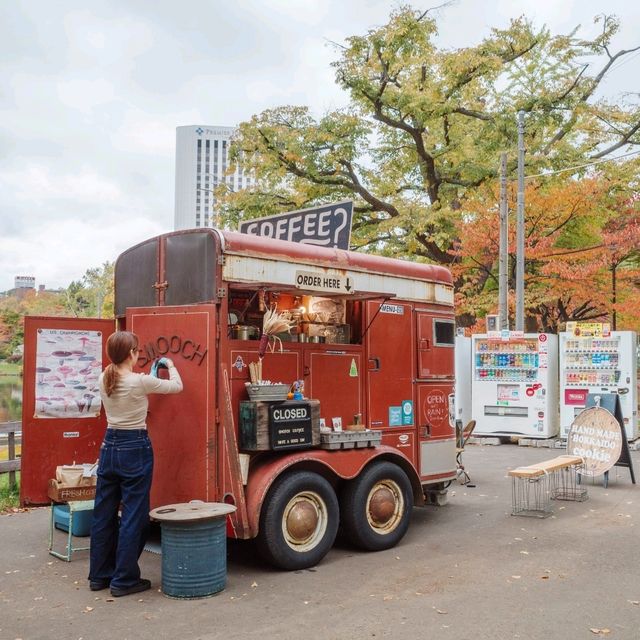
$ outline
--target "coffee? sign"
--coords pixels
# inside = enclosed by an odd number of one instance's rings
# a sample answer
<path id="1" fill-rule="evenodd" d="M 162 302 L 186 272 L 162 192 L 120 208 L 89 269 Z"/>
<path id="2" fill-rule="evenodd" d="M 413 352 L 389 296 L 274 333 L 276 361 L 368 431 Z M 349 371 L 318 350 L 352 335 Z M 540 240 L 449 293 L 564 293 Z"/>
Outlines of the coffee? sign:
<path id="1" fill-rule="evenodd" d="M 258 236 L 348 250 L 350 241 L 353 206 L 353 201 L 344 201 L 337 203 L 316 207 L 245 221 L 240 224 L 239 232 Z"/>

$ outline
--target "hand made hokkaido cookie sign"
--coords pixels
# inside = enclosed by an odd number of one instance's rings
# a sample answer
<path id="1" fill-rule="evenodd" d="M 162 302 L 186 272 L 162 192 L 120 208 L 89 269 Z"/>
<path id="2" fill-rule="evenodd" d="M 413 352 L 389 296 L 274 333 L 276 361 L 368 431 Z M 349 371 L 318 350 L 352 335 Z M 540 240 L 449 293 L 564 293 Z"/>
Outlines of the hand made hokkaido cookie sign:
<path id="1" fill-rule="evenodd" d="M 622 449 L 622 431 L 616 418 L 607 410 L 601 407 L 591 407 L 582 411 L 575 419 L 567 437 L 567 454 L 584 458 L 584 475 L 595 476 L 603 474 L 614 466 L 620 457 Z"/>

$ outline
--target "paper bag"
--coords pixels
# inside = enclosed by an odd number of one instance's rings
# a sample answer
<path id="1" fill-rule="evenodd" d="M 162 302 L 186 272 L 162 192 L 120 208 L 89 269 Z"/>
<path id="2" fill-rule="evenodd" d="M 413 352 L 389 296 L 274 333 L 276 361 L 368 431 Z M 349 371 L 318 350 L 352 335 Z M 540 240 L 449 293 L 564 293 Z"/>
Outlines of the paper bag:
<path id="1" fill-rule="evenodd" d="M 94 464 L 89 463 L 85 464 L 61 465 L 56 468 L 56 480 L 64 486 L 69 487 L 91 486 L 96 484 L 97 462 Z"/>

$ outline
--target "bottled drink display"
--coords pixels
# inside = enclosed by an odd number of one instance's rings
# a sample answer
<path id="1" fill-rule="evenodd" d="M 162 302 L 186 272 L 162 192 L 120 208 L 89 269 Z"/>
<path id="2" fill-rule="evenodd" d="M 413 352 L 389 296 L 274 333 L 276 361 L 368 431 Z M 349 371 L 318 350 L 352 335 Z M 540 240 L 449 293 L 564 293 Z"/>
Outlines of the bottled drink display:
<path id="1" fill-rule="evenodd" d="M 532 340 L 504 343 L 486 340 L 479 340 L 476 347 L 475 362 L 476 380 L 494 380 L 518 382 L 536 381 L 539 362 L 536 341 Z"/>

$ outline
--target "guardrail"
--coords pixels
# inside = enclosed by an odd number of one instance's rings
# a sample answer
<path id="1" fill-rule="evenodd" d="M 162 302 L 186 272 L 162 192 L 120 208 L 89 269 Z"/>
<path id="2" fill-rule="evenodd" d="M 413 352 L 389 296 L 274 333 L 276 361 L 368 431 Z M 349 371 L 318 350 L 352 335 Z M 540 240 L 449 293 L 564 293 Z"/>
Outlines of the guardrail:
<path id="1" fill-rule="evenodd" d="M 16 487 L 16 471 L 20 470 L 21 466 L 21 459 L 16 457 L 15 448 L 15 436 L 16 432 L 20 432 L 22 428 L 21 422 L 12 422 L 0 423 L 0 434 L 8 434 L 8 461 L 0 461 L 0 474 L 9 472 L 9 485 L 12 489 Z"/>

